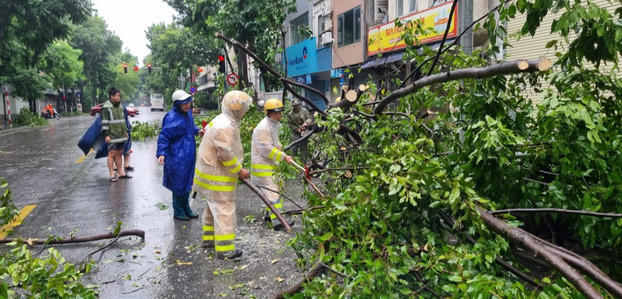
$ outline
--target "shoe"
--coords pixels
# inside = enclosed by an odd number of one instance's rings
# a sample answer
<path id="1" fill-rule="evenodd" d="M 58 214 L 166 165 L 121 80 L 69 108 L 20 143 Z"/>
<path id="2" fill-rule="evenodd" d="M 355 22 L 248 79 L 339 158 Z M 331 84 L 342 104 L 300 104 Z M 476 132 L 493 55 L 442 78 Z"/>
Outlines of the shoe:
<path id="1" fill-rule="evenodd" d="M 114 177 L 110 177 L 110 182 L 117 182 L 117 177 L 116 176 Z"/>
<path id="2" fill-rule="evenodd" d="M 134 171 L 135 168 L 131 166 L 126 166 L 128 167 L 124 167 L 125 170 L 130 171 Z"/>
<path id="3" fill-rule="evenodd" d="M 190 218 L 184 215 L 183 217 L 179 216 L 174 216 L 175 221 L 176 220 L 183 221 L 189 221 L 190 219 Z"/>
<path id="4" fill-rule="evenodd" d="M 285 226 L 277 219 L 276 218 L 274 222 L 272 222 L 273 229 L 276 231 L 279 231 L 283 229 L 284 229 Z M 288 222 L 288 223 L 290 227 L 294 225 L 295 224 L 295 220 L 284 219 Z"/>
<path id="5" fill-rule="evenodd" d="M 189 212 L 191 213 L 186 212 L 186 216 L 192 219 L 196 219 L 199 218 L 199 215 L 191 211 Z"/>
<path id="6" fill-rule="evenodd" d="M 233 259 L 242 256 L 243 252 L 240 250 L 234 249 L 236 250 L 229 251 L 225 253 L 226 252 L 217 252 L 216 255 L 217 258 L 222 260 L 229 259 Z"/>
<path id="7" fill-rule="evenodd" d="M 129 179 L 133 177 L 131 176 L 130 176 L 126 174 L 127 175 L 119 176 L 119 179 Z"/>
<path id="8" fill-rule="evenodd" d="M 270 220 L 270 215 L 267 213 L 265 213 L 263 217 L 264 222 L 270 222 L 271 218 Z"/>
<path id="9" fill-rule="evenodd" d="M 214 241 L 202 241 L 201 247 L 204 248 L 213 248 L 214 246 Z"/>

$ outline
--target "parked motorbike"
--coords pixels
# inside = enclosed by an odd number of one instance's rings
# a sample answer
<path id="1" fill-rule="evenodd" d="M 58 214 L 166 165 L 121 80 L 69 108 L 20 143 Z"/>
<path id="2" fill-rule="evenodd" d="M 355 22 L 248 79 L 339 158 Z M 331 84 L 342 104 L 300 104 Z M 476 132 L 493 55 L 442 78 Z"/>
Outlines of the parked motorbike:
<path id="1" fill-rule="evenodd" d="M 53 109 L 54 114 L 52 117 L 49 113 L 45 113 L 45 111 L 42 115 L 44 118 L 49 119 L 54 118 L 59 119 L 61 118 L 61 114 L 55 109 Z"/>

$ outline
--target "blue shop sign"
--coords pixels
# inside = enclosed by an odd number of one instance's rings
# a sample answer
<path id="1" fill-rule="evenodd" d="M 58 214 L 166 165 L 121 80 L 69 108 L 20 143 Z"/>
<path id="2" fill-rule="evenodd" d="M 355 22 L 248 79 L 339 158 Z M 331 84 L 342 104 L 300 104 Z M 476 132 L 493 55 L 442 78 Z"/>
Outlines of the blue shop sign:
<path id="1" fill-rule="evenodd" d="M 331 74 L 331 78 L 338 78 L 342 76 L 343 74 L 343 69 L 331 69 L 330 76 Z"/>
<path id="2" fill-rule="evenodd" d="M 287 66 L 287 77 L 293 77 L 317 72 L 317 62 L 316 43 L 315 36 L 311 38 L 286 48 Z"/>
<path id="3" fill-rule="evenodd" d="M 304 75 L 291 78 L 296 82 L 308 85 L 312 83 L 311 75 L 310 74 L 306 74 L 308 75 Z"/>

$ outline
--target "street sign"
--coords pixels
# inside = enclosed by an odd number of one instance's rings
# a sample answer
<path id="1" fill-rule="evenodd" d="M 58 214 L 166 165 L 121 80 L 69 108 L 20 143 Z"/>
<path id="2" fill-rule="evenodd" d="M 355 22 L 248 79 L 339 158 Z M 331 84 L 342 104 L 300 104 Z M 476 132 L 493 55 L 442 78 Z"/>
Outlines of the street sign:
<path id="1" fill-rule="evenodd" d="M 227 76 L 227 83 L 234 87 L 238 84 L 239 80 L 238 74 L 232 73 Z"/>
<path id="2" fill-rule="evenodd" d="M 196 92 L 196 88 L 194 86 L 190 87 L 190 91 L 189 89 L 190 93 L 195 93 Z"/>

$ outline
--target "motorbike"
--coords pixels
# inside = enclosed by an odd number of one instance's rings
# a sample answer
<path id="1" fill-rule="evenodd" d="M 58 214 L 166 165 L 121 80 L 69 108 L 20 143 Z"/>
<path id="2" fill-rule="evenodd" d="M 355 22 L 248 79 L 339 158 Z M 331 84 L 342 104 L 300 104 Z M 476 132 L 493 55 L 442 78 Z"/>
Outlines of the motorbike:
<path id="1" fill-rule="evenodd" d="M 61 118 L 61 114 L 54 108 L 53 110 L 54 114 L 52 117 L 49 113 L 44 112 L 42 115 L 44 118 L 49 119 L 54 118 L 59 119 Z"/>

